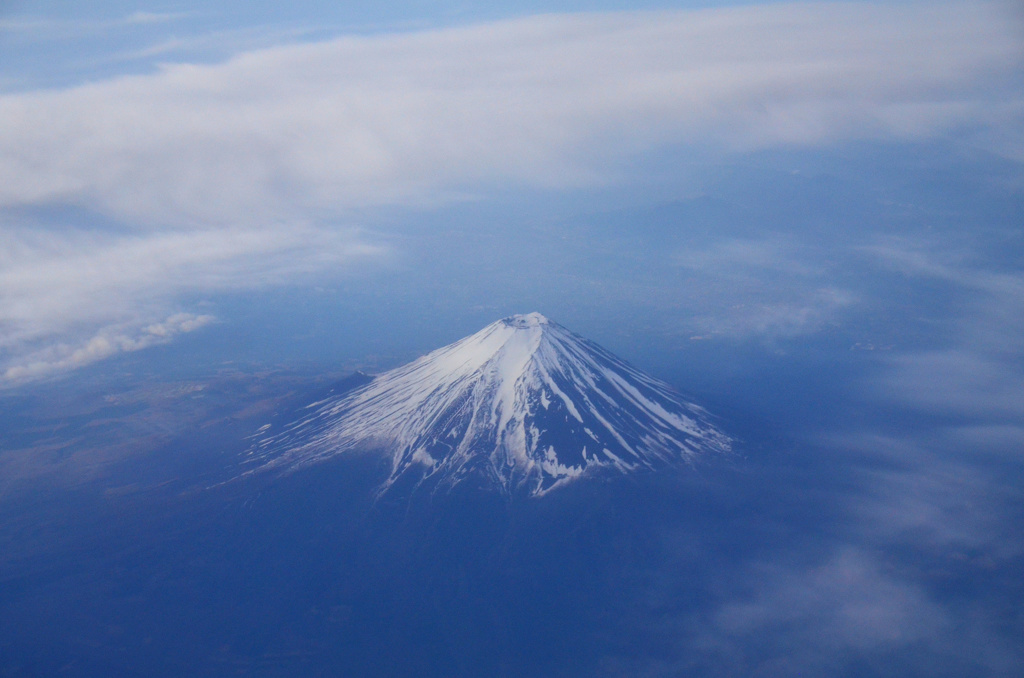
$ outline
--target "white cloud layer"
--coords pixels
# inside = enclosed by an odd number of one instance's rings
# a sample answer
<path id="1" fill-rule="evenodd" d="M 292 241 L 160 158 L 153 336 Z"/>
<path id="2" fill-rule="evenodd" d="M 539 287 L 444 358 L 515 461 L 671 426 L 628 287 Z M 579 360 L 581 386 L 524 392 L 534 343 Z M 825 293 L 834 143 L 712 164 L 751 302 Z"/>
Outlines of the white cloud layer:
<path id="1" fill-rule="evenodd" d="M 17 375 L 56 371 L 149 341 L 145 328 L 181 311 L 176 299 L 185 293 L 268 284 L 382 255 L 384 250 L 356 232 L 327 226 L 366 206 L 434 203 L 506 185 L 554 188 L 613 181 L 615 162 L 667 143 L 688 143 L 747 149 L 869 138 L 914 139 L 953 133 L 1019 138 L 1024 101 L 1008 83 L 1024 55 L 1019 23 L 998 3 L 972 2 L 935 4 L 805 3 L 694 11 L 539 16 L 466 27 L 334 40 L 251 51 L 215 65 L 173 64 L 156 72 L 65 88 L 0 95 L 0 372 Z M 16 210 L 72 205 L 118 222 L 116 232 L 53 222 L 42 231 L 13 217 Z M 802 326 L 819 322 L 800 306 L 763 308 L 760 324 Z M 847 303 L 828 289 L 812 308 Z"/>
<path id="2" fill-rule="evenodd" d="M 427 200 L 496 181 L 559 187 L 599 180 L 606 160 L 665 142 L 712 142 L 744 148 L 817 143 L 850 138 L 921 138 L 965 127 L 984 129 L 1020 123 L 1022 100 L 1008 100 L 1000 83 L 1019 69 L 1022 50 L 1019 28 L 1000 4 L 970 3 L 913 4 L 803 3 L 688 12 L 549 15 L 453 29 L 337 40 L 254 51 L 216 65 L 169 65 L 156 74 L 122 78 L 73 88 L 0 96 L 0 205 L 63 201 L 79 203 L 146 224 L 230 224 L 293 217 L 296 211 Z"/>

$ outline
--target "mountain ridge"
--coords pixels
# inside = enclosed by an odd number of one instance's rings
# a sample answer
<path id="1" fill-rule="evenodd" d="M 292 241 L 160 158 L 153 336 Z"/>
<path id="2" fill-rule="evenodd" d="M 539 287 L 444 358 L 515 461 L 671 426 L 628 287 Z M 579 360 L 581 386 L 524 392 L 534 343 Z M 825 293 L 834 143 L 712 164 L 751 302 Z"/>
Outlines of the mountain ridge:
<path id="1" fill-rule="evenodd" d="M 689 402 L 668 385 L 641 372 L 604 349 L 536 312 L 499 319 L 476 333 L 375 377 L 369 384 L 307 406 L 308 414 L 278 431 L 267 430 L 252 448 L 250 461 L 262 467 L 295 469 L 360 449 L 373 449 L 389 458 L 391 471 L 379 491 L 386 492 L 402 478 L 411 476 L 415 486 L 451 487 L 475 476 L 505 494 L 524 493 L 535 497 L 602 470 L 626 473 L 692 461 L 701 453 L 729 451 L 731 440 L 711 423 L 711 416 L 699 406 Z"/>

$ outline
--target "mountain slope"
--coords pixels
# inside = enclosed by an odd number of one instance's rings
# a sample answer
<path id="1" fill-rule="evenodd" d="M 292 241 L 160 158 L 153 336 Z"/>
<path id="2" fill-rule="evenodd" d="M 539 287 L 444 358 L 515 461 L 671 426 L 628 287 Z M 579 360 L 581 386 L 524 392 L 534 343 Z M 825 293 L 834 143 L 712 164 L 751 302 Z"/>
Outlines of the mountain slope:
<path id="1" fill-rule="evenodd" d="M 474 476 L 506 493 L 540 494 L 601 469 L 628 473 L 634 470 L 687 461 L 702 452 L 729 450 L 729 438 L 712 425 L 706 410 L 687 402 L 668 385 L 642 373 L 595 344 L 536 313 L 499 319 L 479 332 L 379 376 L 365 386 L 310 406 L 308 415 L 278 433 L 271 431 L 253 447 L 254 461 L 261 466 L 303 466 L 357 449 L 373 449 L 390 457 L 390 473 L 384 491 L 403 478 L 451 486 Z"/>

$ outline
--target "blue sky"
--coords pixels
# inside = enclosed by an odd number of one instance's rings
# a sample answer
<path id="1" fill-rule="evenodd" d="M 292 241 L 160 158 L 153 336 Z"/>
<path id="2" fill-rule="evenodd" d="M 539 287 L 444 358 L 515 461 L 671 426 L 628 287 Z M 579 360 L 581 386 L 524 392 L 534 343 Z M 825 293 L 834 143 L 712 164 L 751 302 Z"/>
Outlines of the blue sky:
<path id="1" fill-rule="evenodd" d="M 0 380 L 5 390 L 115 367 L 130 359 L 156 370 L 197 369 L 239 359 L 384 369 L 449 342 L 509 313 L 539 311 L 675 384 L 789 427 L 807 448 L 849 468 L 851 490 L 837 500 L 848 519 L 816 558 L 753 567 L 761 586 L 703 621 L 718 648 L 790 627 L 812 666 L 837 652 L 919 644 L 963 653 L 980 646 L 992 671 L 1012 674 L 1024 657 L 979 601 L 952 607 L 937 599 L 922 576 L 893 568 L 878 552 L 908 547 L 1010 567 L 1024 552 L 1013 522 L 1019 517 L 1024 405 L 1024 17 L 1014 2 L 590 3 L 262 3 L 196 4 L 0 2 Z"/>

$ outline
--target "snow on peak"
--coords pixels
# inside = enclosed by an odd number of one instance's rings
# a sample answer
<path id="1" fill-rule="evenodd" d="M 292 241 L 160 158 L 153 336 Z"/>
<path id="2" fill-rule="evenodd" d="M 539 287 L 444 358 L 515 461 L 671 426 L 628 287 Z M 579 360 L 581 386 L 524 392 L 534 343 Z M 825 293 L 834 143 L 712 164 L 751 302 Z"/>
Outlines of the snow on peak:
<path id="1" fill-rule="evenodd" d="M 390 457 L 391 471 L 385 491 L 401 478 L 413 478 L 414 482 L 451 486 L 471 476 L 481 476 L 503 492 L 538 495 L 601 469 L 625 472 L 688 460 L 702 452 L 727 450 L 731 441 L 713 426 L 705 410 L 682 399 L 671 387 L 638 371 L 600 347 L 536 313 L 506 317 L 465 338 L 379 376 L 361 388 L 311 406 L 311 414 L 281 432 L 263 439 L 253 450 L 258 462 L 273 466 L 302 466 L 356 449 L 374 449 Z"/>

